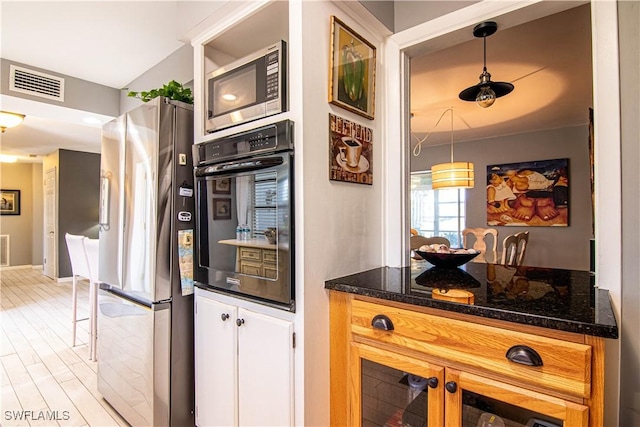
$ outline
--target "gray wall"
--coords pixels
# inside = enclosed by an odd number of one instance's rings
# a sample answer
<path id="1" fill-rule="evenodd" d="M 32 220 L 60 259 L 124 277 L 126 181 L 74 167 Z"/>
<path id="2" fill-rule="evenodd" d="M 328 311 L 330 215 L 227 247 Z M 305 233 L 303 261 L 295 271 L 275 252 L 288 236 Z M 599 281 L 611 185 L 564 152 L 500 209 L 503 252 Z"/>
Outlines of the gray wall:
<path id="1" fill-rule="evenodd" d="M 445 0 L 437 0 L 421 1 L 411 0 L 407 1 L 399 0 L 392 1 L 376 0 L 360 0 L 360 3 L 391 31 L 395 33 L 399 32 L 457 10 L 468 6 L 478 2 L 478 0 L 474 1 L 456 0 L 457 1 Z"/>
<path id="2" fill-rule="evenodd" d="M 9 59 L 0 59 L 0 73 L 3 77 L 0 83 L 0 92 L 5 95 L 21 98 L 62 107 L 86 111 L 111 116 L 117 116 L 119 113 L 119 90 L 102 85 L 83 80 L 13 61 Z M 33 96 L 13 91 L 9 91 L 9 85 L 10 65 L 12 64 L 58 77 L 64 78 L 64 102 Z"/>
<path id="3" fill-rule="evenodd" d="M 502 239 L 508 235 L 521 231 L 530 231 L 530 236 L 525 261 L 527 265 L 555 268 L 564 268 L 580 270 L 589 270 L 589 240 L 592 236 L 590 175 L 589 171 L 588 126 L 582 126 L 552 130 L 454 144 L 454 160 L 469 161 L 474 162 L 476 178 L 475 187 L 467 191 L 466 227 L 488 227 L 486 220 L 486 168 L 488 164 L 502 164 L 538 160 L 569 158 L 569 227 L 514 227 L 497 226 L 498 234 L 498 254 L 502 247 Z M 434 163 L 450 162 L 450 145 L 424 148 L 420 157 L 411 157 L 411 171 L 429 170 Z"/>
<path id="4" fill-rule="evenodd" d="M 621 333 L 620 426 L 640 426 L 640 333 L 640 266 L 638 261 L 640 257 L 640 231 L 637 220 L 640 216 L 640 200 L 639 196 L 640 180 L 639 163 L 640 165 L 640 127 L 638 118 L 640 117 L 640 81 L 640 4 L 636 1 L 620 1 L 618 5 L 619 25 L 621 96 L 622 175 L 622 226 L 623 230 L 622 251 L 622 299 L 623 303 L 622 312 L 624 323 Z"/>
<path id="5" fill-rule="evenodd" d="M 454 1 L 448 0 L 439 0 L 419 1 L 412 0 L 408 1 L 395 1 L 394 18 L 394 32 L 399 32 L 452 12 L 456 10 L 465 8 L 479 1 L 470 1 L 458 0 Z"/>
<path id="6" fill-rule="evenodd" d="M 392 1 L 378 0 L 360 0 L 363 6 L 381 22 L 392 32 L 394 32 L 395 21 L 395 13 L 394 9 L 397 2 Z"/>
<path id="7" fill-rule="evenodd" d="M 72 271 L 64 236 L 67 233 L 83 235 L 92 238 L 98 238 L 98 224 L 100 164 L 100 154 L 82 152 L 60 149 L 59 153 L 58 180 L 58 278 L 71 277 Z"/>
<path id="8" fill-rule="evenodd" d="M 34 220 L 33 207 L 34 196 L 33 191 L 33 183 L 32 164 L 24 163 L 14 163 L 12 164 L 2 163 L 0 167 L 0 188 L 7 190 L 20 190 L 20 215 L 4 215 L 0 217 L 0 234 L 6 234 L 10 236 L 10 266 L 32 265 L 32 240 L 33 232 L 32 228 Z"/>
<path id="9" fill-rule="evenodd" d="M 194 48 L 189 45 L 185 45 L 127 85 L 129 91 L 123 91 L 120 95 L 120 110 L 122 114 L 129 111 L 143 103 L 137 98 L 128 97 L 126 92 L 131 91 L 139 92 L 162 87 L 162 85 L 174 80 L 193 90 L 193 80 L 194 76 L 193 61 L 193 56 Z"/>

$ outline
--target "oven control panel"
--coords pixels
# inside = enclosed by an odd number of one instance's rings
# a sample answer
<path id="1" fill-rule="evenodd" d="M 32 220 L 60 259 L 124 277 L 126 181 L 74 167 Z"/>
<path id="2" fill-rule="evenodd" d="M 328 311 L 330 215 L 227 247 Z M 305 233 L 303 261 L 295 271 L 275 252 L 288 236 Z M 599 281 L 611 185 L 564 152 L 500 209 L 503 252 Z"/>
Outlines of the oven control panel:
<path id="1" fill-rule="evenodd" d="M 255 129 L 206 142 L 194 146 L 196 165 L 201 166 L 245 157 L 259 153 L 274 152 L 293 149 L 293 122 L 286 120 Z"/>

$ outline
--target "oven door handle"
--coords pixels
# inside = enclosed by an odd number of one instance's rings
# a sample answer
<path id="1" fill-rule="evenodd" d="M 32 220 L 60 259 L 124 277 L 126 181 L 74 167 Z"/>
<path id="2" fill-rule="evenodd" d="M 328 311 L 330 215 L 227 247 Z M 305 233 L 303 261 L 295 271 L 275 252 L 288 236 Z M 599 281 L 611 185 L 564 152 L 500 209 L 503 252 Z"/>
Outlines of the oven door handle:
<path id="1" fill-rule="evenodd" d="M 265 157 L 258 159 L 249 159 L 225 163 L 195 168 L 195 177 L 202 177 L 211 176 L 233 172 L 233 173 L 251 171 L 269 168 L 281 165 L 285 162 L 282 157 Z"/>

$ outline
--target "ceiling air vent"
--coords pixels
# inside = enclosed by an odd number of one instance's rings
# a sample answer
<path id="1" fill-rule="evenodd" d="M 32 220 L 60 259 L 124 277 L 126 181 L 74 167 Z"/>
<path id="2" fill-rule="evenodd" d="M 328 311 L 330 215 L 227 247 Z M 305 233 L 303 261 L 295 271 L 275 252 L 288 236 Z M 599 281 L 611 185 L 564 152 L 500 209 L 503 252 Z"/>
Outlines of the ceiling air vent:
<path id="1" fill-rule="evenodd" d="M 34 96 L 64 102 L 64 78 L 59 77 L 13 65 L 10 65 L 10 90 Z"/>

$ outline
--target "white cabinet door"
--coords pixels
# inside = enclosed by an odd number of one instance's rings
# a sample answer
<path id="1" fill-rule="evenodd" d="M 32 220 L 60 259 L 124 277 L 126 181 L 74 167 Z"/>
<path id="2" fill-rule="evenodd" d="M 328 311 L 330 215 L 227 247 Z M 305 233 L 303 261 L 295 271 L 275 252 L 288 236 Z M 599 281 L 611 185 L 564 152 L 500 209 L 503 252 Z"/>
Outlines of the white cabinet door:
<path id="1" fill-rule="evenodd" d="M 293 346 L 292 340 L 293 326 L 291 322 L 263 315 L 239 308 L 238 319 L 244 321 L 238 329 L 238 339 L 239 347 L 238 354 L 239 426 L 293 426 Z"/>
<path id="2" fill-rule="evenodd" d="M 195 373 L 196 423 L 199 427 L 214 426 L 238 426 L 237 399 L 238 387 L 236 374 L 237 370 L 237 308 L 200 296 L 196 296 L 195 333 Z"/>

